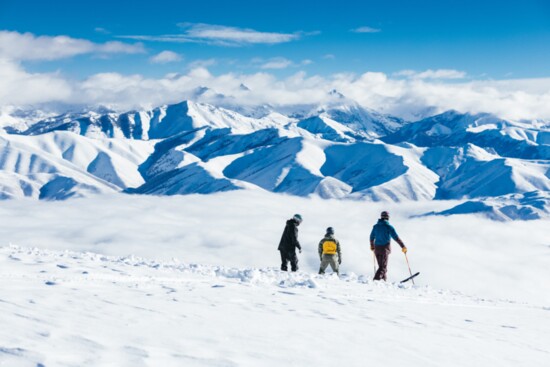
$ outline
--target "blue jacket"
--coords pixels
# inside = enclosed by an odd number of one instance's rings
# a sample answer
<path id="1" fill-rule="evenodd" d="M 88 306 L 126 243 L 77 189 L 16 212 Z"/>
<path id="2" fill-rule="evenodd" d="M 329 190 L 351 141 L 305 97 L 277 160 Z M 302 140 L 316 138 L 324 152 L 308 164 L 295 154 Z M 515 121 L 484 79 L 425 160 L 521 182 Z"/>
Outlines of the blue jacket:
<path id="1" fill-rule="evenodd" d="M 387 220 L 379 219 L 376 225 L 374 225 L 370 235 L 370 240 L 372 244 L 374 240 L 374 246 L 382 246 L 390 244 L 390 239 L 392 238 L 396 241 L 402 246 L 402 243 L 399 237 L 394 228 Z"/>

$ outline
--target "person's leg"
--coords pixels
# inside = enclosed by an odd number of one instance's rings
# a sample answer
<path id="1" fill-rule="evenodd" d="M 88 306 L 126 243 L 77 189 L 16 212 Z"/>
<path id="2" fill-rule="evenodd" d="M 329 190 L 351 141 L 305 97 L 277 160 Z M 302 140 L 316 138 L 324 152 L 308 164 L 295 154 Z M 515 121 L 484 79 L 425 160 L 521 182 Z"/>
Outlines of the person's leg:
<path id="1" fill-rule="evenodd" d="M 378 266 L 378 269 L 377 269 L 373 279 L 376 280 L 380 280 L 380 275 L 381 269 L 380 265 L 381 261 L 380 257 L 378 253 L 375 248 L 375 255 Z"/>
<path id="2" fill-rule="evenodd" d="M 390 250 L 389 252 L 389 245 L 388 247 L 384 246 L 382 247 L 375 249 L 376 256 L 379 267 L 375 277 L 375 280 L 387 280 L 387 267 Z"/>
<path id="3" fill-rule="evenodd" d="M 327 255 L 323 255 L 321 261 L 320 267 L 319 274 L 324 274 L 326 269 L 327 268 L 329 264 L 329 259 L 328 261 Z"/>
<path id="4" fill-rule="evenodd" d="M 281 270 L 284 271 L 288 271 L 288 262 L 289 260 L 285 252 L 281 250 L 280 252 L 281 258 Z"/>
<path id="5" fill-rule="evenodd" d="M 330 265 L 334 273 L 339 274 L 339 268 L 338 259 L 338 255 L 331 255 L 330 258 Z"/>
<path id="6" fill-rule="evenodd" d="M 375 248 L 375 256 L 378 264 L 378 268 L 375 274 L 374 279 L 374 280 L 378 280 L 385 279 L 386 274 L 387 258 L 385 249 L 380 246 L 376 247 Z"/>
<path id="7" fill-rule="evenodd" d="M 294 272 L 298 270 L 298 258 L 295 252 L 294 252 L 290 254 L 289 253 L 289 258 L 291 265 L 291 270 Z"/>

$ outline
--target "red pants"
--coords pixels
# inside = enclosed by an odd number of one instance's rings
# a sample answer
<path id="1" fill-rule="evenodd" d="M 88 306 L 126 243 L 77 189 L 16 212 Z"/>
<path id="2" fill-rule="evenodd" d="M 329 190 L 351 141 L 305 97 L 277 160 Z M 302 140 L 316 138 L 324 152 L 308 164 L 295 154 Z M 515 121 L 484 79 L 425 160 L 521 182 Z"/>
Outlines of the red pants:
<path id="1" fill-rule="evenodd" d="M 386 245 L 380 246 L 375 246 L 375 250 L 374 250 L 377 261 L 379 267 L 374 277 L 374 280 L 386 280 L 387 268 L 388 261 L 391 251 L 390 244 Z"/>

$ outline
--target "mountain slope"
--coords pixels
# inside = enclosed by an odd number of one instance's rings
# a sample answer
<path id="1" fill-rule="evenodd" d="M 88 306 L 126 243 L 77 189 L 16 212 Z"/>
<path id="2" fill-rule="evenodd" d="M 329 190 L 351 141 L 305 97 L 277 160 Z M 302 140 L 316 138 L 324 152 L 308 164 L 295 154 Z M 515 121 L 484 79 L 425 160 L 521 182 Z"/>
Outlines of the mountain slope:
<path id="1" fill-rule="evenodd" d="M 295 195 L 306 196 L 314 191 L 321 178 L 309 170 L 299 161 L 298 156 L 304 149 L 304 138 L 294 137 L 296 138 L 289 138 L 276 145 L 260 148 L 249 154 L 235 160 L 231 164 L 227 166 L 223 172 L 227 177 L 241 180 L 249 182 L 259 186 L 269 191 L 290 193 Z"/>
<path id="2" fill-rule="evenodd" d="M 435 199 L 459 199 L 465 197 L 471 198 L 503 195 L 515 193 L 523 193 L 537 190 L 550 191 L 550 184 L 547 173 L 550 168 L 550 161 L 532 161 L 500 157 L 472 144 L 468 144 L 464 147 L 438 147 L 427 149 L 422 157 L 422 163 L 439 175 L 440 179 Z"/>
<path id="3" fill-rule="evenodd" d="M 490 114 L 461 114 L 455 111 L 449 111 L 442 114 L 428 118 L 412 124 L 408 124 L 398 131 L 381 139 L 387 143 L 392 144 L 407 142 L 423 147 L 452 146 L 463 146 L 469 143 L 483 148 L 490 149 L 500 156 L 505 157 L 525 159 L 550 159 L 550 145 L 536 142 L 544 139 L 537 140 L 539 130 L 530 125 L 523 123 L 514 123 L 500 119 Z"/>
<path id="4" fill-rule="evenodd" d="M 262 106 L 238 109 L 247 115 L 225 108 L 188 101 L 144 111 L 135 111 L 121 114 L 107 113 L 68 114 L 44 120 L 32 126 L 23 135 L 3 134 L 7 146 L 11 140 L 22 143 L 27 135 L 31 141 L 44 141 L 35 153 L 23 157 L 20 165 L 16 156 L 3 165 L 2 198 L 26 196 L 62 199 L 82 192 L 97 193 L 119 190 L 134 193 L 162 195 L 202 193 L 241 189 L 264 190 L 301 196 L 319 196 L 323 198 L 344 198 L 377 201 L 442 200 L 481 200 L 509 195 L 550 191 L 550 129 L 545 123 L 508 121 L 488 114 L 466 114 L 450 111 L 415 122 L 408 122 L 364 108 L 334 91 L 331 102 L 323 106 L 296 106 L 297 114 L 285 116 L 277 112 L 277 106 Z M 49 136 L 69 136 L 75 133 L 81 136 L 72 143 L 60 143 L 68 146 L 60 153 L 48 154 Z M 518 218 L 522 215 L 510 215 L 505 218 Z M 536 209 L 525 207 L 527 213 Z M 119 152 L 123 147 L 131 152 Z M 547 215 L 545 210 L 536 215 Z"/>
<path id="5" fill-rule="evenodd" d="M 112 141 L 92 140 L 67 132 L 57 132 L 38 136 L 29 137 L 13 135 L 0 135 L 0 169 L 3 177 L 2 184 L 2 194 L 3 198 L 27 196 L 26 197 L 57 199 L 101 193 L 110 193 L 141 184 L 143 180 L 137 169 L 139 164 L 151 151 L 150 144 L 145 142 L 132 142 L 121 140 Z"/>

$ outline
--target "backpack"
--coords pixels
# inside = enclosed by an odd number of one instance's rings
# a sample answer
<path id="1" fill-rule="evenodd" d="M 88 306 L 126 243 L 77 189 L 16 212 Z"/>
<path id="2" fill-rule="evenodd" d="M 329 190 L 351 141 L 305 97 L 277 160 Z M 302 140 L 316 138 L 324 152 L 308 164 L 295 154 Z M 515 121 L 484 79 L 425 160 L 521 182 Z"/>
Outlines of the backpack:
<path id="1" fill-rule="evenodd" d="M 335 241 L 336 240 L 325 240 L 322 245 L 323 255 L 325 254 L 329 255 L 333 255 L 337 253 L 337 245 Z"/>

